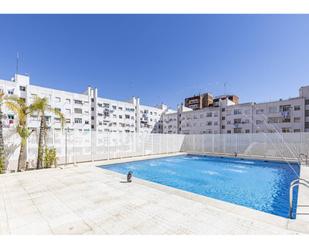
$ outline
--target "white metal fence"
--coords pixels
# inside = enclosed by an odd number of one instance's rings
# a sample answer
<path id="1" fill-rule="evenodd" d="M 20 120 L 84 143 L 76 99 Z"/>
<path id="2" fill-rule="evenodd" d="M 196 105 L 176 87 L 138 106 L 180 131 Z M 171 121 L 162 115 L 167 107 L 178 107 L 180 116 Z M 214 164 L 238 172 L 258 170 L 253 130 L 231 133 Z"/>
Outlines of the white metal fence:
<path id="1" fill-rule="evenodd" d="M 87 132 L 51 130 L 48 134 L 47 143 L 48 147 L 55 147 L 57 151 L 58 164 L 64 164 L 113 159 L 138 156 L 180 152 L 195 153 L 206 153 L 234 155 L 235 154 L 256 157 L 277 158 L 281 160 L 284 158 L 297 159 L 300 154 L 308 155 L 309 151 L 309 133 L 287 133 L 279 134 L 275 133 L 237 134 L 202 134 L 192 135 L 170 134 L 113 133 Z M 19 151 L 20 139 L 14 130 L 5 129 L 4 133 L 5 147 L 8 167 L 8 171 L 16 170 Z M 27 159 L 30 167 L 35 168 L 37 153 L 38 133 L 34 131 L 28 139 L 27 152 Z"/>
<path id="2" fill-rule="evenodd" d="M 233 155 L 235 154 L 256 157 L 277 158 L 281 159 L 285 158 L 290 159 L 298 159 L 300 154 L 304 154 L 304 157 L 308 155 L 309 151 L 309 133 L 255 133 L 251 134 L 212 134 L 190 135 L 186 135 L 181 150 L 190 153 L 203 153 L 226 154 Z"/>
<path id="3" fill-rule="evenodd" d="M 92 161 L 106 160 L 120 158 L 172 153 L 180 152 L 184 139 L 184 135 L 154 134 L 130 133 L 114 133 L 88 132 L 52 130 L 47 133 L 48 134 L 46 143 L 48 147 L 52 147 L 56 148 L 58 160 L 57 159 L 58 164 L 65 164 Z M 8 166 L 8 171 L 16 170 L 19 151 L 20 138 L 12 130 L 8 131 L 5 131 L 7 144 L 12 144 L 9 155 Z M 38 148 L 38 132 L 33 132 L 28 139 L 27 150 L 27 160 L 29 163 L 29 168 L 35 168 Z M 6 150 L 8 150 L 9 146 L 6 146 Z M 11 140 L 7 140 L 10 136 Z"/>

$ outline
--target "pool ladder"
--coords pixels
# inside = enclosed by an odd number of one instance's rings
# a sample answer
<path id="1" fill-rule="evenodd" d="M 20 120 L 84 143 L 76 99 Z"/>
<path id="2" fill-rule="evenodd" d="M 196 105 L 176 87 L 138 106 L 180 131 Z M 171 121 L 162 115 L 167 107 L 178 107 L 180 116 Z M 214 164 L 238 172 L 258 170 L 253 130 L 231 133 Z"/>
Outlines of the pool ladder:
<path id="1" fill-rule="evenodd" d="M 293 180 L 290 185 L 289 202 L 290 206 L 289 207 L 289 218 L 292 219 L 293 207 L 293 193 L 294 187 L 301 185 L 302 185 L 309 188 L 309 181 L 306 180 L 301 178 L 299 178 L 294 180 Z"/>
<path id="2" fill-rule="evenodd" d="M 305 160 L 305 165 L 308 166 L 308 155 L 304 154 L 305 153 L 300 153 L 298 157 L 298 160 L 299 164 L 302 164 L 303 160 L 302 161 L 303 157 Z"/>

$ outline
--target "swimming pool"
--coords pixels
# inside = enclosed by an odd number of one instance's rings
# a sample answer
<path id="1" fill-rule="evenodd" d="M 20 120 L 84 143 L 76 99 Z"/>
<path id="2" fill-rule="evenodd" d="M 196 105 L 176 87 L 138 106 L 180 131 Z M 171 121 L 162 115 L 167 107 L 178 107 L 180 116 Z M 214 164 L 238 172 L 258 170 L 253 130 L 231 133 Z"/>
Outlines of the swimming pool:
<path id="1" fill-rule="evenodd" d="M 125 174 L 129 171 L 133 171 L 133 176 L 139 178 L 183 190 L 228 202 L 244 206 L 276 215 L 284 217 L 289 217 L 289 190 L 290 182 L 298 177 L 300 169 L 298 164 L 290 164 L 279 162 L 267 162 L 259 160 L 243 160 L 239 158 L 225 158 L 206 156 L 195 156 L 187 155 L 185 156 L 179 156 L 117 164 L 99 167 L 120 173 Z M 294 189 L 293 212 L 295 218 L 298 187 Z"/>

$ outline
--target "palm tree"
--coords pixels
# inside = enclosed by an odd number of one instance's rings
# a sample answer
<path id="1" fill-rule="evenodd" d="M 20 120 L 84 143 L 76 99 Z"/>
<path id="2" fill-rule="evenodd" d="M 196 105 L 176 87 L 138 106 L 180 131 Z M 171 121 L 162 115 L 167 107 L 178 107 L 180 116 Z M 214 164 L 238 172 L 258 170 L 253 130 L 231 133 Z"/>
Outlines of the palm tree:
<path id="1" fill-rule="evenodd" d="M 3 132 L 3 121 L 2 123 L 3 116 L 2 107 L 4 99 L 4 94 L 1 90 L 0 95 L 0 175 L 5 169 L 5 154 L 4 149 Z"/>
<path id="2" fill-rule="evenodd" d="M 47 112 L 51 112 L 55 114 L 56 116 L 60 118 L 62 128 L 64 127 L 64 123 L 65 119 L 63 114 L 59 110 L 55 108 L 51 108 L 49 104 L 48 103 L 48 99 L 44 97 L 45 98 L 36 97 L 36 98 L 31 107 L 33 111 L 37 112 L 40 117 L 40 125 L 39 136 L 38 147 L 37 166 L 36 164 L 37 169 L 42 168 L 43 164 L 44 144 L 43 144 L 46 139 L 47 131 L 46 119 L 45 115 Z"/>
<path id="3" fill-rule="evenodd" d="M 31 132 L 27 126 L 27 119 L 28 115 L 32 113 L 31 104 L 29 107 L 26 103 L 25 100 L 16 96 L 12 96 L 8 98 L 8 99 L 5 103 L 6 106 L 14 112 L 17 116 L 18 117 L 17 132 L 21 139 L 20 151 L 18 161 L 18 166 L 17 171 L 22 171 L 20 170 L 25 169 L 26 157 L 25 151 L 26 147 L 27 140 L 31 133 Z"/>

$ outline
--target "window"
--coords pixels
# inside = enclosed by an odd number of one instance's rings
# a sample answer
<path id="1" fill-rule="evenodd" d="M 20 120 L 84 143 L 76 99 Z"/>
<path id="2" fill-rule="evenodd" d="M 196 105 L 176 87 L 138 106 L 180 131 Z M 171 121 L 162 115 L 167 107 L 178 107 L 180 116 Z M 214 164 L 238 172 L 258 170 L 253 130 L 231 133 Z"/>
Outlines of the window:
<path id="1" fill-rule="evenodd" d="M 225 125 L 222 125 L 222 129 L 225 129 Z"/>
<path id="2" fill-rule="evenodd" d="M 91 98 L 91 102 L 94 102 L 94 98 Z"/>
<path id="3" fill-rule="evenodd" d="M 91 116 L 91 120 L 94 120 L 94 116 Z"/>
<path id="4" fill-rule="evenodd" d="M 107 103 L 103 103 L 103 105 L 105 108 L 109 108 L 110 105 Z"/>
<path id="5" fill-rule="evenodd" d="M 9 89 L 8 92 L 9 95 L 13 95 L 14 93 L 14 89 Z"/>
<path id="6" fill-rule="evenodd" d="M 130 119 L 130 115 L 125 115 L 125 119 Z M 150 119 L 150 121 L 151 121 L 151 120 Z"/>
<path id="7" fill-rule="evenodd" d="M 289 133 L 290 131 L 290 129 L 288 128 L 282 128 L 282 133 Z"/>
<path id="8" fill-rule="evenodd" d="M 71 119 L 66 119 L 66 123 L 71 123 Z"/>
<path id="9" fill-rule="evenodd" d="M 77 104 L 81 104 L 81 106 L 83 102 L 80 100 L 74 100 L 74 103 Z"/>
<path id="10" fill-rule="evenodd" d="M 82 114 L 82 109 L 80 108 L 74 108 L 74 113 L 81 114 Z"/>
<path id="11" fill-rule="evenodd" d="M 225 120 L 225 117 L 223 115 L 222 120 Z"/>
<path id="12" fill-rule="evenodd" d="M 282 118 L 278 117 L 269 117 L 268 119 L 268 123 L 280 123 L 280 122 Z"/>
<path id="13" fill-rule="evenodd" d="M 306 99 L 305 101 L 305 105 L 309 105 L 309 99 Z"/>
<path id="14" fill-rule="evenodd" d="M 241 128 L 234 128 L 234 133 L 241 133 Z"/>
<path id="15" fill-rule="evenodd" d="M 231 134 L 231 130 L 227 130 L 227 133 L 230 134 Z"/>
<path id="16" fill-rule="evenodd" d="M 223 111 L 221 112 L 225 112 L 225 108 L 220 109 Z"/>
<path id="17" fill-rule="evenodd" d="M 305 110 L 305 116 L 308 117 L 309 115 L 309 110 Z"/>
<path id="18" fill-rule="evenodd" d="M 114 104 L 112 107 L 115 111 L 117 108 Z"/>
<path id="19" fill-rule="evenodd" d="M 242 114 L 241 110 L 239 109 L 235 109 L 234 111 L 234 115 Z"/>
<path id="20" fill-rule="evenodd" d="M 300 132 L 300 129 L 294 129 L 294 133 Z"/>
<path id="21" fill-rule="evenodd" d="M 246 128 L 245 133 L 250 133 L 250 131 L 251 130 L 247 129 Z"/>
<path id="22" fill-rule="evenodd" d="M 8 114 L 7 116 L 9 120 L 14 120 L 14 115 L 12 114 Z"/>
<path id="23" fill-rule="evenodd" d="M 91 125 L 91 128 L 94 129 L 94 125 Z"/>
<path id="24" fill-rule="evenodd" d="M 71 100 L 70 99 L 66 99 L 65 103 L 68 104 L 72 103 L 71 102 Z"/>
<path id="25" fill-rule="evenodd" d="M 91 107 L 91 111 L 94 111 L 94 107 Z"/>
<path id="26" fill-rule="evenodd" d="M 24 86 L 19 86 L 20 91 L 26 91 L 26 87 Z"/>
<path id="27" fill-rule="evenodd" d="M 82 123 L 82 119 L 80 118 L 75 118 L 74 121 L 74 123 L 78 123 L 81 124 Z"/>
<path id="28" fill-rule="evenodd" d="M 256 120 L 256 124 L 259 125 L 259 124 L 263 124 L 263 121 L 261 120 Z"/>
<path id="29" fill-rule="evenodd" d="M 234 119 L 234 124 L 240 124 L 241 123 L 241 119 L 240 118 L 238 119 Z"/>
<path id="30" fill-rule="evenodd" d="M 122 119 L 122 115 L 119 115 L 119 118 Z"/>
<path id="31" fill-rule="evenodd" d="M 98 106 L 101 107 L 102 107 L 102 103 L 98 103 Z"/>
<path id="32" fill-rule="evenodd" d="M 294 123 L 298 123 L 302 120 L 301 119 L 300 117 L 294 117 Z"/>
<path id="33" fill-rule="evenodd" d="M 65 113 L 67 114 L 71 114 L 71 109 L 65 109 Z"/>
<path id="34" fill-rule="evenodd" d="M 245 112 L 246 115 L 249 115 L 250 114 L 250 110 L 246 109 Z"/>
<path id="35" fill-rule="evenodd" d="M 123 110 L 123 107 L 118 107 L 119 110 Z"/>
<path id="36" fill-rule="evenodd" d="M 256 114 L 263 114 L 264 113 L 264 109 L 257 109 L 256 112 Z"/>
<path id="37" fill-rule="evenodd" d="M 208 114 L 207 112 L 207 117 L 212 117 L 212 113 L 210 111 Z"/>
<path id="38" fill-rule="evenodd" d="M 277 111 L 277 107 L 273 106 L 272 106 L 270 107 L 269 108 L 269 113 L 276 113 Z"/>
<path id="39" fill-rule="evenodd" d="M 308 129 L 309 129 L 309 122 L 305 122 L 305 128 Z"/>
<path id="40" fill-rule="evenodd" d="M 89 124 L 89 121 L 87 120 L 85 120 L 85 124 Z"/>
<path id="41" fill-rule="evenodd" d="M 58 102 L 56 103 L 61 102 L 61 98 L 59 97 L 55 97 L 55 102 Z"/>
<path id="42" fill-rule="evenodd" d="M 284 106 L 280 106 L 279 110 L 280 108 L 280 112 L 286 112 L 290 111 L 291 107 L 291 105 L 282 105 Z"/>
<path id="43" fill-rule="evenodd" d="M 300 105 L 296 105 L 298 106 L 294 106 L 294 111 L 299 111 L 301 109 Z"/>

